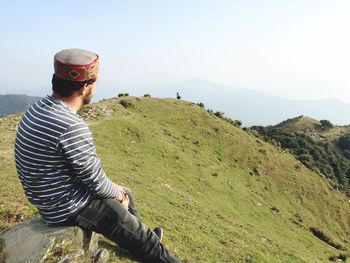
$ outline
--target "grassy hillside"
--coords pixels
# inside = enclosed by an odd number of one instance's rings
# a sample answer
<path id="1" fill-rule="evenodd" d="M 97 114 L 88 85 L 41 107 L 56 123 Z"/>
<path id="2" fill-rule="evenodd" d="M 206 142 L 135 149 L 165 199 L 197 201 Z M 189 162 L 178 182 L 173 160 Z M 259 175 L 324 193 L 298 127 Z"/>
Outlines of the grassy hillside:
<path id="1" fill-rule="evenodd" d="M 328 262 L 330 257 L 346 256 L 350 250 L 350 203 L 347 197 L 332 187 L 330 183 L 305 167 L 290 154 L 210 114 L 200 107 L 188 102 L 166 99 L 124 97 L 105 101 L 86 107 L 81 114 L 87 119 L 95 138 L 97 149 L 107 175 L 117 183 L 127 185 L 132 189 L 138 204 L 138 209 L 145 222 L 151 226 L 161 225 L 165 230 L 164 244 L 185 262 Z M 0 120 L 0 220 L 2 229 L 36 215 L 35 209 L 26 202 L 16 175 L 12 153 L 12 148 L 15 134 L 13 130 L 20 116 L 12 116 Z M 112 257 L 110 262 L 134 262 L 125 251 L 113 247 L 110 242 L 105 241 L 100 244 L 109 249 Z"/>

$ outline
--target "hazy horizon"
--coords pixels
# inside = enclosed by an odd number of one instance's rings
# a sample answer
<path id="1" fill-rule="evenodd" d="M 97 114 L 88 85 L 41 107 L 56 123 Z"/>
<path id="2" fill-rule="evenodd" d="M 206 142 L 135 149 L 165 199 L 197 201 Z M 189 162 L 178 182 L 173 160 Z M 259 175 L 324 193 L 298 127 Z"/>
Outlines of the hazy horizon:
<path id="1" fill-rule="evenodd" d="M 277 124 L 288 119 L 302 115 L 310 117 L 317 120 L 328 120 L 337 125 L 350 125 L 350 104 L 342 102 L 337 99 L 315 99 L 311 100 L 305 99 L 288 99 L 277 96 L 270 96 L 262 92 L 249 89 L 240 89 L 216 83 L 201 79 L 188 79 L 159 89 L 155 89 L 151 92 L 148 90 L 125 89 L 115 90 L 112 94 L 113 88 L 109 89 L 103 86 L 98 86 L 97 91 L 92 102 L 97 102 L 104 99 L 118 96 L 119 93 L 129 93 L 130 96 L 142 96 L 147 93 L 153 97 L 164 98 L 175 98 L 178 91 L 184 101 L 196 103 L 203 102 L 206 109 L 210 109 L 214 111 L 221 111 L 227 117 L 241 121 L 244 127 L 248 127 L 256 125 L 260 125 L 264 126 Z M 47 88 L 42 90 L 39 96 L 44 96 L 51 93 Z M 16 92 L 19 94 L 24 92 Z"/>
<path id="2" fill-rule="evenodd" d="M 296 98 L 284 96 L 283 94 L 271 93 L 265 90 L 258 90 L 251 88 L 243 88 L 230 86 L 225 84 L 204 79 L 196 78 L 192 78 L 164 84 L 161 82 L 154 85 L 142 85 L 110 86 L 103 84 L 98 84 L 97 89 L 92 101 L 96 102 L 102 99 L 106 99 L 118 96 L 119 93 L 127 93 L 131 96 L 142 96 L 145 94 L 149 94 L 156 97 L 165 98 L 176 98 L 176 89 L 172 89 L 171 91 L 167 90 L 170 87 L 175 87 L 184 83 L 190 83 L 192 82 L 196 84 L 192 88 L 188 87 L 188 93 L 192 94 L 195 89 L 199 92 L 203 89 L 207 89 L 208 84 L 214 88 L 220 87 L 219 90 L 234 91 L 243 91 L 252 92 L 273 98 L 278 98 L 293 101 L 322 101 L 335 100 L 341 103 L 350 104 L 350 102 L 334 97 Z M 52 92 L 50 78 L 47 85 L 29 90 L 21 88 L 0 90 L 0 95 L 20 95 L 37 96 L 42 97 L 46 95 L 50 95 Z M 183 100 L 191 99 L 185 90 L 179 90 Z M 198 86 L 201 82 L 202 86 Z"/>
<path id="3" fill-rule="evenodd" d="M 109 89 L 112 95 L 125 91 L 135 94 L 147 91 L 151 93 L 187 79 L 202 79 L 238 89 L 252 89 L 268 95 L 291 99 L 304 99 L 308 100 L 333 98 L 350 104 L 350 79 L 348 74 L 350 57 L 350 18 L 348 14 L 350 2 L 346 1 L 256 1 L 181 1 L 171 2 L 150 0 L 146 2 L 136 1 L 131 2 L 105 1 L 98 3 L 79 0 L 75 1 L 45 2 L 36 0 L 28 2 L 0 0 L 0 7 L 2 14 L 0 20 L 4 26 L 0 28 L 2 38 L 0 52 L 2 58 L 0 79 L 1 83 L 0 94 L 9 93 L 16 90 L 28 91 L 28 95 L 38 89 L 51 88 L 50 82 L 53 71 L 53 55 L 60 50 L 73 47 L 88 49 L 97 52 L 101 58 L 101 73 L 100 88 Z"/>

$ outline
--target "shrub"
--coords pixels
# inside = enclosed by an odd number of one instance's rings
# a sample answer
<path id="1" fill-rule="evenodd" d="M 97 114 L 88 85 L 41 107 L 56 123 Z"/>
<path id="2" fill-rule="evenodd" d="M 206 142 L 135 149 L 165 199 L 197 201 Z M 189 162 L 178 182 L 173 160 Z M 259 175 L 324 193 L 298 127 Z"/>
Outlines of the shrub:
<path id="1" fill-rule="evenodd" d="M 338 256 L 331 256 L 330 255 L 329 260 L 334 262 L 338 261 Z"/>
<path id="2" fill-rule="evenodd" d="M 120 103 L 123 107 L 128 108 L 134 108 L 135 106 L 132 102 L 125 100 L 121 100 Z"/>
<path id="3" fill-rule="evenodd" d="M 341 245 L 337 244 L 330 238 L 324 233 L 318 229 L 313 227 L 310 227 L 309 229 L 314 235 L 315 236 L 324 242 L 333 247 L 339 250 L 344 248 Z"/>
<path id="4" fill-rule="evenodd" d="M 333 128 L 333 125 L 330 121 L 326 120 L 320 120 L 321 127 L 325 129 L 329 129 Z"/>
<path id="5" fill-rule="evenodd" d="M 350 150 L 350 134 L 347 134 L 339 138 L 338 142 L 337 144 L 340 149 L 344 151 L 345 150 Z"/>
<path id="6" fill-rule="evenodd" d="M 348 159 L 350 159 L 350 150 L 344 150 L 343 153 L 344 157 Z"/>
<path id="7" fill-rule="evenodd" d="M 118 97 L 125 97 L 129 96 L 129 93 L 120 93 L 119 92 Z"/>
<path id="8" fill-rule="evenodd" d="M 348 256 L 345 254 L 340 254 L 338 257 L 338 259 L 342 260 L 344 263 L 346 261 Z"/>
<path id="9" fill-rule="evenodd" d="M 151 97 L 151 95 L 149 94 L 144 94 L 144 97 Z"/>
<path id="10" fill-rule="evenodd" d="M 333 256 L 329 257 L 329 260 L 335 262 L 337 261 L 340 262 L 338 261 L 342 262 L 346 262 L 346 261 L 348 257 L 349 256 L 345 254 L 341 254 L 337 256 Z"/>
<path id="11" fill-rule="evenodd" d="M 222 112 L 218 111 L 214 113 L 214 115 L 222 119 L 224 118 L 224 112 Z"/>
<path id="12" fill-rule="evenodd" d="M 222 118 L 227 122 L 234 126 L 239 128 L 241 126 L 242 122 L 238 120 L 233 120 L 227 117 Z"/>

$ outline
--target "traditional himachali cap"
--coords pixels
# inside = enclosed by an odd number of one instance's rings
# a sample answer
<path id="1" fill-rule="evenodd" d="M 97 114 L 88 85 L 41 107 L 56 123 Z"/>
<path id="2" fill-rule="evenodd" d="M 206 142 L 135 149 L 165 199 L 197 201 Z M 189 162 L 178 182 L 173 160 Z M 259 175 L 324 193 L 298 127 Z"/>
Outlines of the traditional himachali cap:
<path id="1" fill-rule="evenodd" d="M 62 79 L 72 81 L 84 81 L 96 78 L 98 74 L 99 70 L 99 57 L 97 54 L 87 50 L 79 49 L 68 49 L 58 52 L 54 57 L 54 62 L 55 76 Z"/>

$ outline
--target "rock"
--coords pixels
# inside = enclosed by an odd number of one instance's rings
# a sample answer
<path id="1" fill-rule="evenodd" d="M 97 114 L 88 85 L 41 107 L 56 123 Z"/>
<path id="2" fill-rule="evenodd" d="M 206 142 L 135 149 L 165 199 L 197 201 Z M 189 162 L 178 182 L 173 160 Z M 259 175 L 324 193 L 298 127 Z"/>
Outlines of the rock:
<path id="1" fill-rule="evenodd" d="M 73 262 L 67 254 L 66 256 L 57 262 L 58 263 L 72 263 Z"/>
<path id="2" fill-rule="evenodd" d="M 83 242 L 83 248 L 88 251 L 93 252 L 91 251 L 95 251 L 99 248 L 98 247 L 99 234 L 91 231 L 85 231 L 84 229 Z"/>
<path id="3" fill-rule="evenodd" d="M 56 250 L 63 246 L 66 247 L 68 246 L 74 250 L 85 249 L 91 251 L 95 250 L 97 248 L 98 236 L 90 231 L 84 231 L 78 227 L 53 227 L 49 226 L 40 218 L 35 218 L 12 228 L 1 235 L 2 243 L 2 249 L 1 253 L 6 255 L 6 259 L 4 263 L 19 263 L 30 262 L 41 263 Z"/>
<path id="4" fill-rule="evenodd" d="M 74 260 L 78 259 L 78 258 L 83 256 L 85 255 L 85 251 L 82 249 L 77 249 L 79 250 L 75 251 L 72 253 L 63 257 L 62 259 L 57 262 L 58 263 L 71 263 L 75 262 Z"/>
<path id="5" fill-rule="evenodd" d="M 102 249 L 97 251 L 93 254 L 93 263 L 106 263 L 109 258 L 109 253 L 106 249 Z"/>

